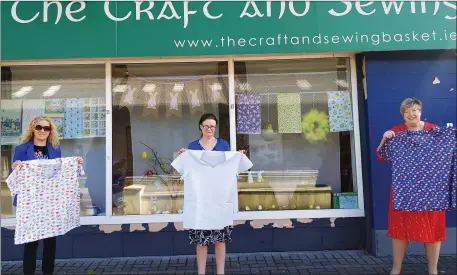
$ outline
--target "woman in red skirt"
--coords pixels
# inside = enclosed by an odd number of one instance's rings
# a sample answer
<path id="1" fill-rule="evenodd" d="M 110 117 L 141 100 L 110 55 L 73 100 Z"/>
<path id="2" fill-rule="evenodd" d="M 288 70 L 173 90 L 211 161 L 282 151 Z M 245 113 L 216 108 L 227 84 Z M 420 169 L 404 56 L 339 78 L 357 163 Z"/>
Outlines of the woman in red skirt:
<path id="1" fill-rule="evenodd" d="M 390 274 L 400 274 L 403 259 L 407 249 L 409 241 L 422 242 L 424 245 L 428 262 L 428 270 L 429 274 L 438 274 L 437 268 L 441 242 L 445 240 L 446 224 L 445 211 L 435 211 L 413 212 L 393 210 L 392 195 L 392 188 L 390 194 L 388 216 L 388 236 L 392 238 L 393 254 L 393 266 Z M 377 150 L 378 151 L 387 139 L 394 137 L 396 132 L 411 130 L 429 130 L 438 126 L 421 120 L 422 103 L 418 99 L 408 98 L 403 101 L 400 108 L 401 113 L 406 123 L 395 126 L 384 133 L 383 138 Z M 382 161 L 384 160 L 377 153 L 377 158 Z"/>

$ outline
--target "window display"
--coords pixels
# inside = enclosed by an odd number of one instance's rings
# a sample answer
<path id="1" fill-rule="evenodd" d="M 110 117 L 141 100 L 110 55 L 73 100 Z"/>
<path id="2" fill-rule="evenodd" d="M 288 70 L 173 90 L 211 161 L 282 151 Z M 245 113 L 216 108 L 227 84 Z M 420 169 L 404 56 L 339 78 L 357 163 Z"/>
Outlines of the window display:
<path id="1" fill-rule="evenodd" d="M 227 62 L 221 63 L 187 63 L 165 64 L 118 64 L 113 66 L 113 126 L 112 130 L 113 144 L 113 215 L 179 214 L 183 212 L 183 183 L 179 174 L 172 168 L 171 163 L 177 156 L 178 149 L 187 148 L 188 144 L 200 137 L 199 120 L 203 113 L 214 113 L 219 121 L 215 136 L 230 141 L 228 94 Z"/>
<path id="2" fill-rule="evenodd" d="M 98 215 L 105 215 L 106 201 L 106 191 L 105 160 L 106 154 L 105 135 L 106 116 L 105 103 L 105 65 L 63 65 L 61 66 L 18 66 L 1 68 L 1 176 L 2 218 L 11 218 L 15 216 L 15 209 L 12 205 L 11 193 L 5 182 L 10 170 L 14 149 L 19 143 L 20 134 L 27 129 L 30 122 L 36 117 L 43 116 L 51 119 L 56 126 L 63 157 L 79 156 L 83 157 L 85 174 L 79 178 L 81 197 L 81 215 L 87 216 Z"/>
<path id="3" fill-rule="evenodd" d="M 310 209 L 358 208 L 356 181 L 352 175 L 354 147 L 352 149 L 353 124 L 351 94 L 349 79 L 349 60 L 344 58 L 332 58 L 332 59 L 235 62 L 235 93 L 237 117 L 236 141 L 238 150 L 247 150 L 248 156 L 254 164 L 253 169 L 239 178 L 239 211 L 299 210 Z M 259 112 L 255 112 L 242 107 L 247 103 L 246 98 L 256 98 L 260 103 Z M 251 125 L 253 120 L 262 128 L 258 132 L 247 131 L 240 124 Z M 249 121 L 241 119 L 249 116 Z"/>
<path id="4" fill-rule="evenodd" d="M 170 165 L 177 156 L 177 151 L 200 137 L 198 121 L 203 113 L 215 113 L 219 121 L 215 135 L 228 141 L 236 137 L 236 150 L 246 150 L 254 165 L 250 170 L 238 176 L 238 211 L 257 211 L 358 208 L 357 185 L 354 172 L 353 123 L 349 62 L 346 58 L 325 59 L 235 62 L 235 99 L 234 112 L 229 111 L 229 95 L 227 63 L 119 64 L 113 66 L 113 215 L 179 214 L 183 212 L 183 182 L 180 176 Z M 235 127 L 230 129 L 230 121 L 235 121 Z"/>
<path id="5" fill-rule="evenodd" d="M 57 125 L 63 156 L 83 156 L 85 175 L 80 177 L 81 215 L 106 215 L 106 184 L 112 184 L 112 215 L 133 215 L 178 214 L 183 212 L 184 184 L 180 176 L 171 165 L 179 150 L 200 137 L 199 118 L 205 113 L 212 113 L 219 119 L 214 135 L 228 142 L 234 141 L 231 150 L 245 150 L 254 167 L 238 176 L 238 211 L 306 210 L 311 209 L 355 209 L 359 207 L 355 168 L 353 107 L 348 58 L 327 58 L 329 59 L 234 61 L 234 86 L 229 90 L 228 62 L 137 64 L 112 64 L 112 133 L 106 133 L 106 109 L 105 67 L 101 65 L 43 66 L 24 66 L 2 67 L 1 114 L 1 132 L 2 218 L 14 217 L 15 210 L 5 182 L 19 137 L 35 116 L 48 116 Z M 112 178 L 107 181 L 105 174 L 106 153 L 105 136 L 112 134 Z M 229 98 L 234 98 L 234 105 L 230 106 Z"/>

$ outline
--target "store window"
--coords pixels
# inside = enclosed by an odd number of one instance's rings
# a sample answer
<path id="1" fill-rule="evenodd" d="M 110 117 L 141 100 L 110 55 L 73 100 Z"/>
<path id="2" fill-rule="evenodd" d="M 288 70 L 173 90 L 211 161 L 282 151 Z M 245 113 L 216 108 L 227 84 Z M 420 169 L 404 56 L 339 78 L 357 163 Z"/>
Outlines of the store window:
<path id="1" fill-rule="evenodd" d="M 247 150 L 254 167 L 239 178 L 239 211 L 258 211 L 357 208 L 357 186 L 355 177 L 353 131 L 354 123 L 352 113 L 351 85 L 350 81 L 349 59 L 343 58 L 326 59 L 265 61 L 235 62 L 236 136 L 237 150 Z"/>
<path id="2" fill-rule="evenodd" d="M 21 133 L 25 131 L 34 117 L 43 116 L 50 118 L 56 125 L 63 157 L 76 156 L 83 157 L 85 174 L 80 177 L 81 203 L 81 215 L 86 216 L 105 215 L 106 199 L 106 181 L 105 170 L 106 156 L 105 127 L 106 123 L 105 86 L 105 65 L 73 65 L 69 66 L 17 66 L 1 68 L 1 218 L 13 218 L 15 213 L 10 192 L 6 184 L 14 153 L 14 149 L 19 143 Z"/>
<path id="3" fill-rule="evenodd" d="M 118 64 L 112 66 L 113 108 L 112 146 L 113 154 L 113 179 L 112 183 L 113 197 L 113 215 L 180 214 L 183 210 L 183 183 L 170 164 L 177 155 L 177 151 L 200 137 L 198 121 L 203 113 L 212 113 L 220 120 L 215 135 L 230 142 L 227 62 L 209 63 L 137 64 Z"/>

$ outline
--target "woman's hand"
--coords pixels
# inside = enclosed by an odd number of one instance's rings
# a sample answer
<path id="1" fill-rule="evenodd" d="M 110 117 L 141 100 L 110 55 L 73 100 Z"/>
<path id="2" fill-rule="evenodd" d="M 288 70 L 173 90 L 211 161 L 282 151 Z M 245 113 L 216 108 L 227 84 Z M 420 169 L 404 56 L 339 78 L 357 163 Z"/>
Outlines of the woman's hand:
<path id="1" fill-rule="evenodd" d="M 240 153 L 244 155 L 246 155 L 247 151 L 248 150 L 239 150 Z"/>
<path id="2" fill-rule="evenodd" d="M 395 137 L 395 132 L 394 132 L 390 130 L 389 130 L 385 132 L 383 136 L 383 139 L 390 139 L 394 137 Z"/>
<path id="3" fill-rule="evenodd" d="M 20 161 L 19 160 L 15 161 L 12 165 L 12 168 L 13 170 L 17 168 L 17 167 L 21 168 L 25 165 Z"/>
<path id="4" fill-rule="evenodd" d="M 394 132 L 390 130 L 386 131 L 383 135 L 383 137 L 376 150 L 378 152 L 380 149 L 384 144 L 387 139 L 391 139 L 391 138 L 395 137 L 395 132 Z"/>
<path id="5" fill-rule="evenodd" d="M 78 166 L 82 166 L 83 162 L 83 158 L 81 157 L 77 157 Z"/>
<path id="6" fill-rule="evenodd" d="M 179 155 L 186 151 L 186 149 L 184 148 L 180 148 L 182 149 L 178 150 L 177 154 L 178 152 L 178 156 Z"/>

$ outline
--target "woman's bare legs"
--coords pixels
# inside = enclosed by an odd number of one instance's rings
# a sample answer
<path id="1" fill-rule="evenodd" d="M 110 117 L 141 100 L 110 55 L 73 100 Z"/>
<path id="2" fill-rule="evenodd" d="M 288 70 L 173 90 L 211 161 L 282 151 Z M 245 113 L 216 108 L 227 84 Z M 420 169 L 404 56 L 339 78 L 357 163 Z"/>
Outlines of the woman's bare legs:
<path id="1" fill-rule="evenodd" d="M 392 239 L 393 255 L 393 264 L 392 269 L 390 274 L 400 274 L 402 266 L 402 264 L 408 245 L 408 240 Z"/>
<path id="2" fill-rule="evenodd" d="M 226 247 L 225 243 L 220 242 L 216 242 L 215 245 L 216 265 L 217 270 L 216 274 L 219 275 L 225 274 L 225 263 L 226 251 Z"/>
<path id="3" fill-rule="evenodd" d="M 437 241 L 439 242 L 431 243 L 424 243 L 424 245 L 427 257 L 428 263 L 428 273 L 431 274 L 438 274 L 438 270 L 437 267 L 439 258 L 441 241 Z"/>
<path id="4" fill-rule="evenodd" d="M 196 245 L 197 259 L 197 265 L 198 275 L 204 275 L 206 271 L 207 254 L 208 248 L 207 246 Z"/>

